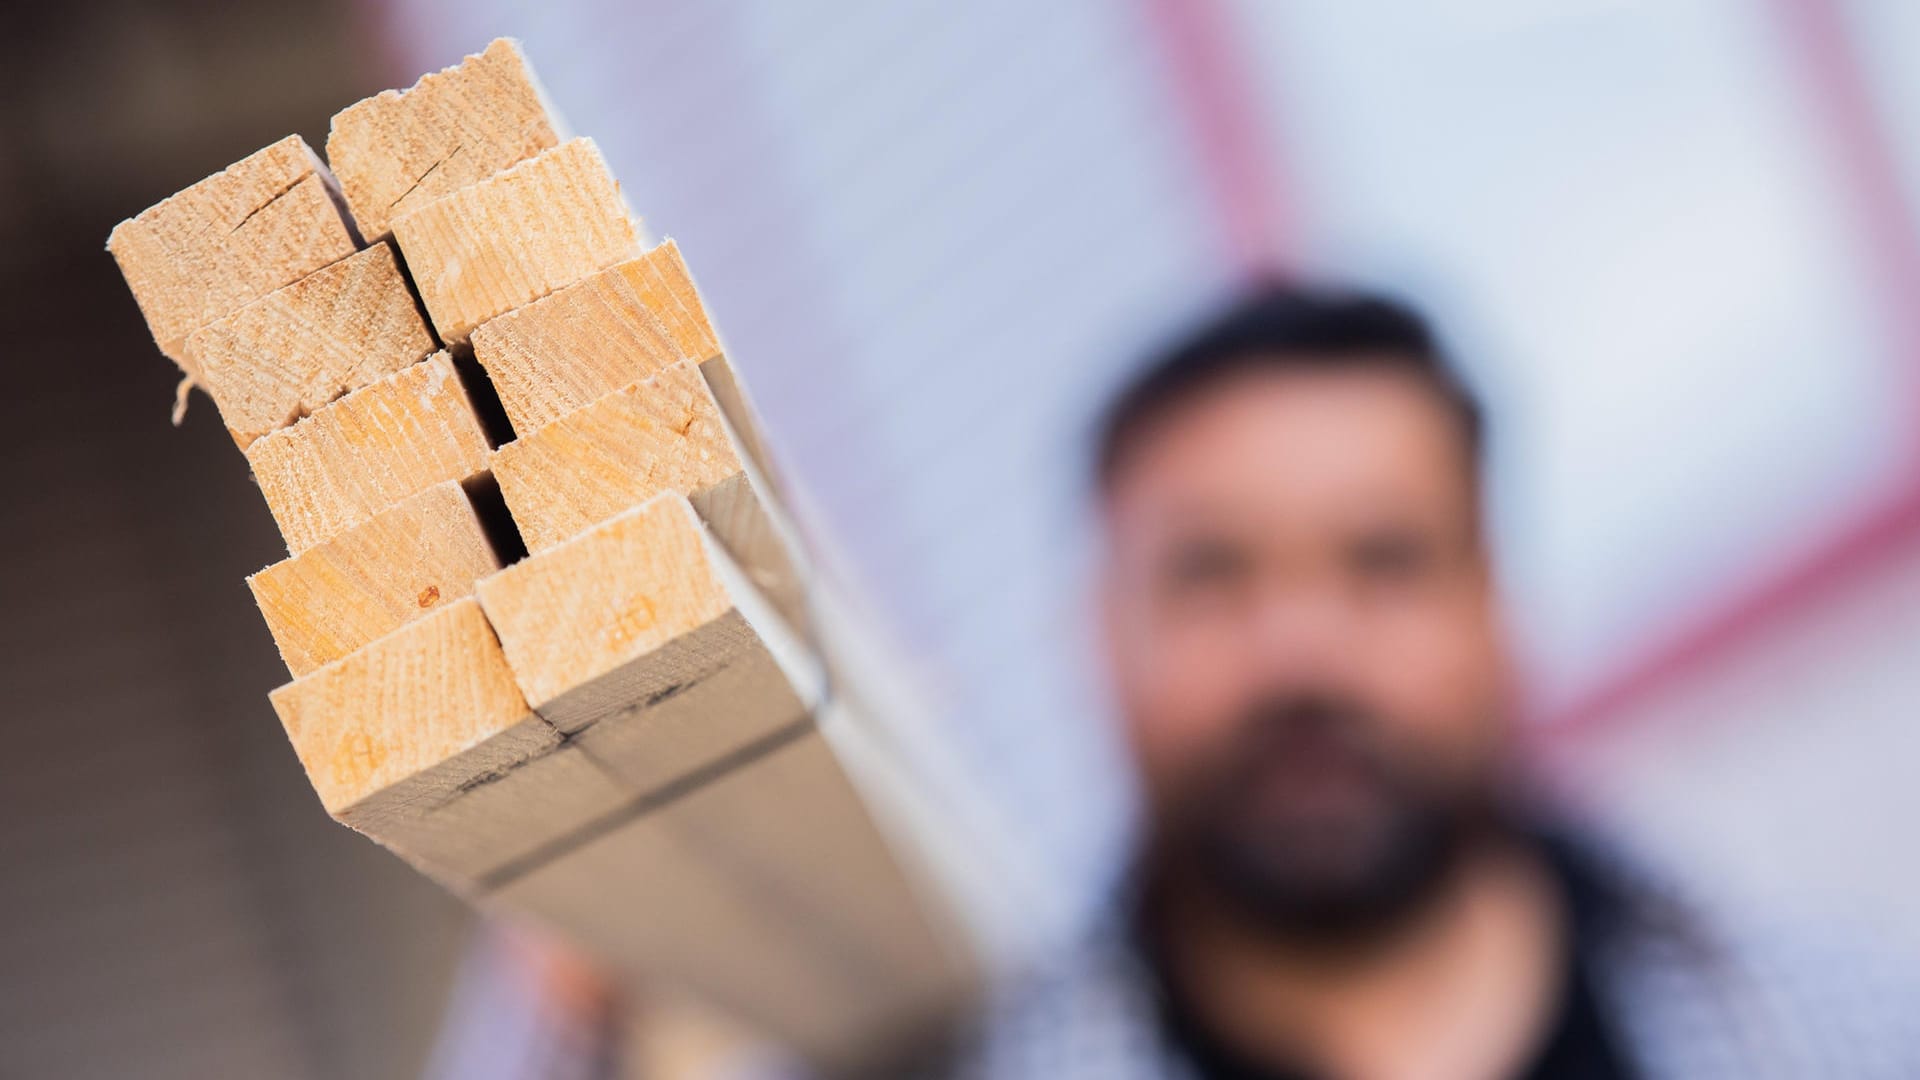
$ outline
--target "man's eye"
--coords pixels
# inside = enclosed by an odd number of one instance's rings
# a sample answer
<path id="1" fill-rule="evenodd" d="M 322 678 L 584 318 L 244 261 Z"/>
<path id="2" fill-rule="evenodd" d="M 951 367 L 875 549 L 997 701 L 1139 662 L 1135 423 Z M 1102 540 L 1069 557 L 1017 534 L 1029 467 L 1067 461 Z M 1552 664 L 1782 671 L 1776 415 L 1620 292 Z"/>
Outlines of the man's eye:
<path id="1" fill-rule="evenodd" d="M 1401 580 L 1413 577 L 1427 570 L 1434 561 L 1433 546 L 1422 537 L 1408 533 L 1390 533 L 1363 538 L 1349 551 L 1352 569 L 1362 577 L 1373 580 Z"/>
<path id="2" fill-rule="evenodd" d="M 1184 589 L 1226 585 L 1244 578 L 1250 567 L 1250 560 L 1243 551 L 1232 545 L 1219 542 L 1202 541 L 1182 545 L 1173 552 L 1166 565 L 1165 578 L 1170 585 Z"/>

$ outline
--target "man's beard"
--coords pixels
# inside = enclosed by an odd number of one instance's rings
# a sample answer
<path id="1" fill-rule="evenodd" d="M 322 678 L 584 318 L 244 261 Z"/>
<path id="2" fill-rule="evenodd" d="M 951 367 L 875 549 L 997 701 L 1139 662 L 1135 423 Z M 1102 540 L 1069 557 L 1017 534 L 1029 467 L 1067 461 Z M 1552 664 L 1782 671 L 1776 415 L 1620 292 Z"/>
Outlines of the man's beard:
<path id="1" fill-rule="evenodd" d="M 1236 917 L 1278 940 L 1301 947 L 1344 949 L 1381 938 L 1428 906 L 1464 855 L 1497 831 L 1490 793 L 1479 780 L 1445 780 L 1431 763 L 1409 753 L 1395 753 L 1372 714 L 1355 704 L 1326 697 L 1271 699 L 1249 711 L 1230 746 L 1185 794 L 1180 805 L 1166 808 L 1150 859 L 1149 875 L 1194 877 Z"/>

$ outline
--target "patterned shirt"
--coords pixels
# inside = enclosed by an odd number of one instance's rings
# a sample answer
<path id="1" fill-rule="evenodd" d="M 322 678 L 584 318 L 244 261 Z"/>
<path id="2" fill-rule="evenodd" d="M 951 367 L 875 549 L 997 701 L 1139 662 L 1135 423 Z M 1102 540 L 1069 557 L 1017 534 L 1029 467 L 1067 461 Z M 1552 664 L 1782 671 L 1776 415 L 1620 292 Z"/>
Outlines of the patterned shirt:
<path id="1" fill-rule="evenodd" d="M 1608 1041 L 1625 1072 L 1650 1079 L 1920 1080 L 1920 981 L 1874 950 L 1841 948 L 1802 927 L 1771 926 L 1740 920 L 1653 878 L 1632 863 L 1588 844 L 1564 844 L 1553 860 L 1563 872 L 1562 855 L 1571 858 L 1602 903 L 1586 903 L 1573 893 L 1574 943 Z M 999 1080 L 1165 1080 L 1207 1076 L 1193 1056 L 1194 1042 L 1168 1022 L 1168 1007 L 1123 918 L 1110 915 L 1076 947 L 1003 990 L 930 1075 Z"/>

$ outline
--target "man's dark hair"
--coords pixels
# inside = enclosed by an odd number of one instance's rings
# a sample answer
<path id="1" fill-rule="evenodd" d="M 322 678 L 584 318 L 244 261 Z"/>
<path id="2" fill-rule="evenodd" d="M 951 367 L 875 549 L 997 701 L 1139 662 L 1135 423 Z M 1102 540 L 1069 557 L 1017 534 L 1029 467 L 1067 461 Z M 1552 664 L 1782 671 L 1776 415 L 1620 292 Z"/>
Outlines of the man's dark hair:
<path id="1" fill-rule="evenodd" d="M 1403 372 L 1426 383 L 1458 422 L 1471 461 L 1478 462 L 1483 424 L 1479 403 L 1451 367 L 1425 320 L 1410 307 L 1382 296 L 1287 285 L 1266 285 L 1240 298 L 1155 358 L 1125 386 L 1106 411 L 1097 430 L 1096 481 L 1104 490 L 1142 430 L 1200 391 L 1228 377 L 1261 370 L 1303 370 L 1326 371 L 1380 369 Z"/>

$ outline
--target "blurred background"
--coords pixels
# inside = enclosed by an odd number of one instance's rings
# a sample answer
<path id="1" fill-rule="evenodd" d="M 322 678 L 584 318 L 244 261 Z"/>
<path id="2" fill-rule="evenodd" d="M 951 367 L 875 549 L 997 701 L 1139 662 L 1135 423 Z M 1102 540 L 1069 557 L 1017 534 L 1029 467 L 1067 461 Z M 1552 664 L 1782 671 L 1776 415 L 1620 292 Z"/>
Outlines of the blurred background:
<path id="1" fill-rule="evenodd" d="M 291 130 L 322 146 L 334 110 L 517 36 L 573 130 L 597 138 L 651 234 L 677 238 L 769 425 L 786 477 L 916 662 L 944 717 L 943 748 L 984 793 L 1056 903 L 1034 914 L 1039 938 L 1070 931 L 1124 850 L 1130 799 L 1081 630 L 1087 543 L 1083 435 L 1105 392 L 1141 352 L 1249 275 L 1276 269 L 1388 287 L 1430 309 L 1494 408 L 1493 510 L 1539 750 L 1566 789 L 1712 886 L 1870 929 L 1891 947 L 1920 948 L 1920 861 L 1901 837 L 1920 806 L 1920 464 L 1920 7 L 1900 0 L 1481 0 L 1415 5 L 1374 0 L 1104 0 L 854 3 L 406 0 L 390 4 L 108 2 L 23 8 L 0 50 L 0 313 L 5 314 L 0 677 L 8 700 L 0 783 L 0 1075 L 509 1076 L 531 1043 L 564 1038 L 583 1009 L 521 945 L 320 812 L 265 698 L 286 677 L 241 580 L 284 552 L 262 503 L 204 398 L 176 432 L 167 423 L 173 379 L 102 245 L 112 224 Z"/>

